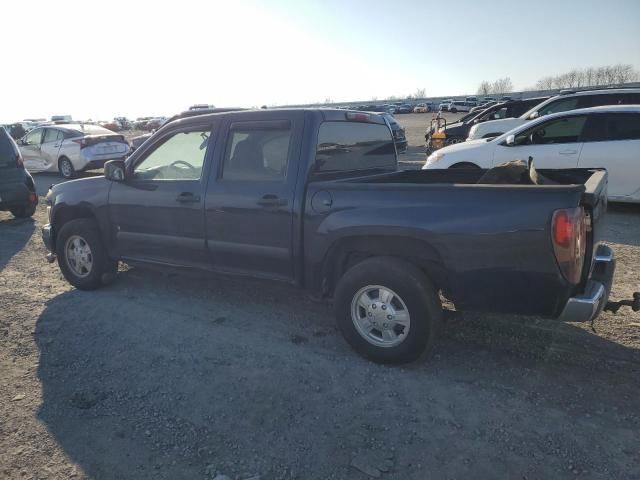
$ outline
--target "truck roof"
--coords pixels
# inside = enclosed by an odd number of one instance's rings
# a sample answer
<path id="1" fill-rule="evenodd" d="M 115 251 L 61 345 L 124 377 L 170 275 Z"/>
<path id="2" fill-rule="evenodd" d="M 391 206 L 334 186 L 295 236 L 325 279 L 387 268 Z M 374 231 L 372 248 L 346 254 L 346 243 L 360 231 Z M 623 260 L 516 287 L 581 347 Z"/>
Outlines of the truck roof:
<path id="1" fill-rule="evenodd" d="M 249 116 L 253 118 L 257 115 L 267 115 L 274 112 L 291 113 L 303 111 L 317 114 L 323 117 L 325 121 L 350 121 L 384 124 L 385 120 L 380 115 L 354 110 L 349 110 L 333 108 L 317 108 L 279 108 L 243 110 L 233 109 L 208 113 L 195 114 L 175 119 L 185 124 L 196 123 L 203 118 L 214 118 L 231 114 L 235 116 Z"/>

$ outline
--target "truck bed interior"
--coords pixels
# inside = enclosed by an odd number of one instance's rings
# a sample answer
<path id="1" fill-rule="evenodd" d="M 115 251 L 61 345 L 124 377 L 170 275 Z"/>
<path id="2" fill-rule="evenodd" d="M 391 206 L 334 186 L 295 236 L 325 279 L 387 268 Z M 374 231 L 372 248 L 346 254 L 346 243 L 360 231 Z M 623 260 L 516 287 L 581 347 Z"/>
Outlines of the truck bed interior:
<path id="1" fill-rule="evenodd" d="M 488 170 L 482 169 L 464 169 L 403 170 L 395 172 L 349 179 L 344 181 L 360 183 L 399 183 L 404 184 L 408 183 L 417 184 L 476 184 Z M 536 171 L 556 184 L 551 186 L 585 185 L 590 181 L 598 170 L 590 169 L 580 169 L 546 170 L 542 169 Z M 512 185 L 532 186 L 528 185 L 513 183 Z M 538 186 L 548 186 L 546 185 L 534 185 Z"/>

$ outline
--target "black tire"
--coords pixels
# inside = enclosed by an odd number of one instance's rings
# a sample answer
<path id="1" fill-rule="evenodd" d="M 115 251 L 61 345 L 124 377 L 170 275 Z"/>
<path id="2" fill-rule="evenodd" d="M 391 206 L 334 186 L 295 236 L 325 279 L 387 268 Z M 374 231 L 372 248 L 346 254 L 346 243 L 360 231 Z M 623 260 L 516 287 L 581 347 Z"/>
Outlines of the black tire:
<path id="1" fill-rule="evenodd" d="M 464 168 L 465 169 L 479 169 L 481 168 L 477 165 L 469 162 L 462 162 L 451 165 L 449 168 L 452 169 Z"/>
<path id="2" fill-rule="evenodd" d="M 354 350 L 367 359 L 378 363 L 397 364 L 410 362 L 431 351 L 436 336 L 442 321 L 442 309 L 437 290 L 430 281 L 418 268 L 403 260 L 387 257 L 373 257 L 357 264 L 346 272 L 338 283 L 335 293 L 334 308 L 338 325 L 344 337 Z M 402 342 L 394 346 L 384 347 L 371 344 L 356 328 L 352 319 L 352 302 L 362 287 L 377 285 L 390 289 L 400 297 L 405 304 L 410 316 L 410 327 L 408 333 Z"/>
<path id="3" fill-rule="evenodd" d="M 93 290 L 113 281 L 117 272 L 117 260 L 110 258 L 101 238 L 98 225 L 94 220 L 83 218 L 67 222 L 62 227 L 56 238 L 56 253 L 59 266 L 66 280 L 75 287 L 82 290 Z M 85 276 L 77 275 L 70 266 L 66 256 L 67 248 L 67 240 L 73 236 L 78 236 L 89 246 L 92 264 L 91 268 Z"/>
<path id="4" fill-rule="evenodd" d="M 453 113 L 457 113 L 457 109 L 455 108 L 451 109 L 449 109 L 449 112 Z"/>
<path id="5" fill-rule="evenodd" d="M 461 143 L 465 141 L 464 138 L 460 137 L 448 137 L 445 141 L 445 146 L 453 145 L 459 143 Z"/>
<path id="6" fill-rule="evenodd" d="M 58 168 L 60 176 L 66 179 L 71 179 L 75 177 L 76 173 L 72 163 L 67 157 L 60 157 L 58 164 Z"/>
<path id="7" fill-rule="evenodd" d="M 10 210 L 14 217 L 19 218 L 26 218 L 31 217 L 35 214 L 37 205 L 29 205 L 23 207 L 12 209 Z"/>

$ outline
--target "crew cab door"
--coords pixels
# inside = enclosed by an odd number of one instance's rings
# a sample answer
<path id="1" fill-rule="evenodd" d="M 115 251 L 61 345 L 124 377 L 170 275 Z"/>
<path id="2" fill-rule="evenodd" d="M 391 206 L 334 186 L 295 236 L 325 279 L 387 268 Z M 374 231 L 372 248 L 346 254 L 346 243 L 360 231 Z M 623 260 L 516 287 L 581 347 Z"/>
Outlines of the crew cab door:
<path id="1" fill-rule="evenodd" d="M 123 182 L 113 182 L 109 195 L 109 215 L 116 251 L 122 258 L 182 266 L 206 267 L 206 257 L 203 213 L 205 182 L 208 164 L 206 160 L 212 151 L 216 132 L 215 123 L 209 122 L 185 126 L 168 131 L 157 138 L 152 138 L 139 155 L 134 156 L 127 165 L 127 179 Z"/>
<path id="2" fill-rule="evenodd" d="M 582 169 L 595 167 L 606 168 L 608 173 L 608 197 L 622 197 L 631 195 L 640 190 L 640 113 L 628 112 L 590 114 L 584 137 L 585 142 L 579 160 L 579 165 Z"/>
<path id="3" fill-rule="evenodd" d="M 515 145 L 502 144 L 497 146 L 494 155 L 494 165 L 513 160 L 526 160 L 529 156 L 533 157 L 536 167 L 551 169 L 576 168 L 582 146 L 582 133 L 586 123 L 587 115 L 572 116 L 552 119 L 521 131 L 515 135 Z"/>
<path id="4" fill-rule="evenodd" d="M 293 278 L 293 227 L 294 193 L 298 172 L 304 112 L 266 112 L 262 111 L 255 114 L 249 113 L 225 115 L 221 147 L 216 155 L 217 167 L 211 171 L 205 203 L 205 214 L 208 258 L 213 267 L 222 271 L 245 272 L 255 275 L 288 280 Z"/>

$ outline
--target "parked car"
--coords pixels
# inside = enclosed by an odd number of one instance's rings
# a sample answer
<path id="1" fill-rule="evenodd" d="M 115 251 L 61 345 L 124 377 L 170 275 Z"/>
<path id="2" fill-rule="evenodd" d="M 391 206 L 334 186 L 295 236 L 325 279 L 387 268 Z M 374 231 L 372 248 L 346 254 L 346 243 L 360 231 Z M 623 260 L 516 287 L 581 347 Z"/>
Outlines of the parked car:
<path id="1" fill-rule="evenodd" d="M 0 128 L 0 211 L 10 211 L 16 218 L 24 218 L 32 216 L 35 212 L 37 206 L 38 200 L 33 180 L 29 172 L 25 170 L 22 157 L 18 147 L 15 142 L 7 132 L 2 128 Z"/>
<path id="2" fill-rule="evenodd" d="M 490 168 L 507 160 L 533 157 L 538 167 L 548 169 L 579 168 L 606 168 L 608 173 L 608 192 L 610 201 L 625 202 L 640 202 L 640 170 L 638 166 L 640 158 L 640 106 L 626 106 L 622 105 L 579 109 L 543 116 L 490 140 L 483 139 L 461 143 L 440 149 L 430 156 L 424 168 L 438 169 L 460 167 Z"/>
<path id="3" fill-rule="evenodd" d="M 208 110 L 216 108 L 215 105 L 211 104 L 195 104 L 191 106 L 187 109 L 192 111 L 195 110 Z"/>
<path id="4" fill-rule="evenodd" d="M 500 101 L 511 101 L 513 98 L 510 96 L 505 95 L 501 97 L 500 96 Z"/>
<path id="5" fill-rule="evenodd" d="M 433 107 L 431 103 L 419 103 L 414 107 L 413 112 L 416 113 L 428 113 L 432 111 Z"/>
<path id="6" fill-rule="evenodd" d="M 439 104 L 439 110 L 442 111 L 449 111 L 449 105 L 455 100 L 451 99 L 447 99 L 449 100 L 445 100 Z"/>
<path id="7" fill-rule="evenodd" d="M 470 109 L 470 113 L 480 112 L 481 111 L 485 110 L 490 107 L 497 104 L 499 102 L 495 101 L 490 101 L 488 102 L 484 102 L 475 106 Z"/>
<path id="8" fill-rule="evenodd" d="M 610 89 L 583 91 L 554 96 L 546 101 L 541 103 L 518 117 L 489 121 L 475 126 L 470 130 L 468 138 L 470 140 L 495 137 L 540 116 L 574 109 L 606 105 L 619 105 L 640 104 L 640 88 L 628 88 L 626 89 Z"/>
<path id="9" fill-rule="evenodd" d="M 68 123 L 72 122 L 72 116 L 70 115 L 55 115 L 51 117 L 51 122 L 54 123 Z"/>
<path id="10" fill-rule="evenodd" d="M 31 172 L 59 172 L 63 178 L 73 178 L 77 173 L 82 171 L 101 168 L 107 160 L 122 158 L 128 154 L 129 146 L 123 135 L 118 134 L 99 126 L 84 124 L 63 124 L 52 126 L 36 128 L 23 137 L 19 142 L 20 150 L 24 159 L 25 168 Z"/>
<path id="11" fill-rule="evenodd" d="M 532 314 L 572 321 L 588 321 L 598 315 L 608 300 L 615 265 L 611 248 L 599 244 L 607 185 L 605 170 L 547 171 L 555 185 L 478 185 L 483 170 L 399 171 L 391 130 L 380 115 L 327 109 L 271 109 L 198 116 L 167 124 L 129 158 L 106 163 L 104 176 L 57 184 L 48 192 L 49 220 L 42 231 L 50 262 L 56 259 L 65 279 L 81 290 L 92 290 L 115 278 L 119 258 L 133 264 L 188 268 L 280 280 L 301 286 L 318 298 L 332 299 L 339 328 L 354 350 L 377 362 L 408 362 L 432 348 L 442 317 L 440 291 L 457 309 Z"/>
<path id="12" fill-rule="evenodd" d="M 474 105 L 475 107 L 475 103 L 471 102 L 463 101 L 454 101 L 450 103 L 448 107 L 448 111 L 452 113 L 463 112 L 469 112 Z"/>
<path id="13" fill-rule="evenodd" d="M 392 131 L 393 137 L 394 142 L 398 153 L 405 153 L 408 147 L 408 142 L 406 138 L 405 130 L 397 121 L 394 116 L 388 113 L 381 113 L 380 115 L 387 120 L 389 124 Z"/>
<path id="14" fill-rule="evenodd" d="M 413 111 L 414 106 L 411 104 L 403 104 L 399 106 L 398 106 L 395 113 L 401 114 L 412 113 Z"/>
<path id="15" fill-rule="evenodd" d="M 476 106 L 479 102 L 478 97 L 476 96 L 469 96 L 465 97 L 465 99 L 466 102 L 476 104 L 473 106 Z"/>
<path id="16" fill-rule="evenodd" d="M 456 122 L 447 124 L 444 130 L 446 136 L 445 143 L 447 145 L 464 141 L 467 137 L 472 127 L 476 124 L 497 119 L 515 117 L 520 115 L 534 106 L 539 104 L 550 97 L 537 97 L 524 100 L 520 100 L 498 103 L 486 109 L 479 112 L 475 112 L 471 111 L 468 115 L 460 119 Z M 428 144 L 430 143 L 431 127 L 429 127 L 425 133 L 425 138 Z"/>

